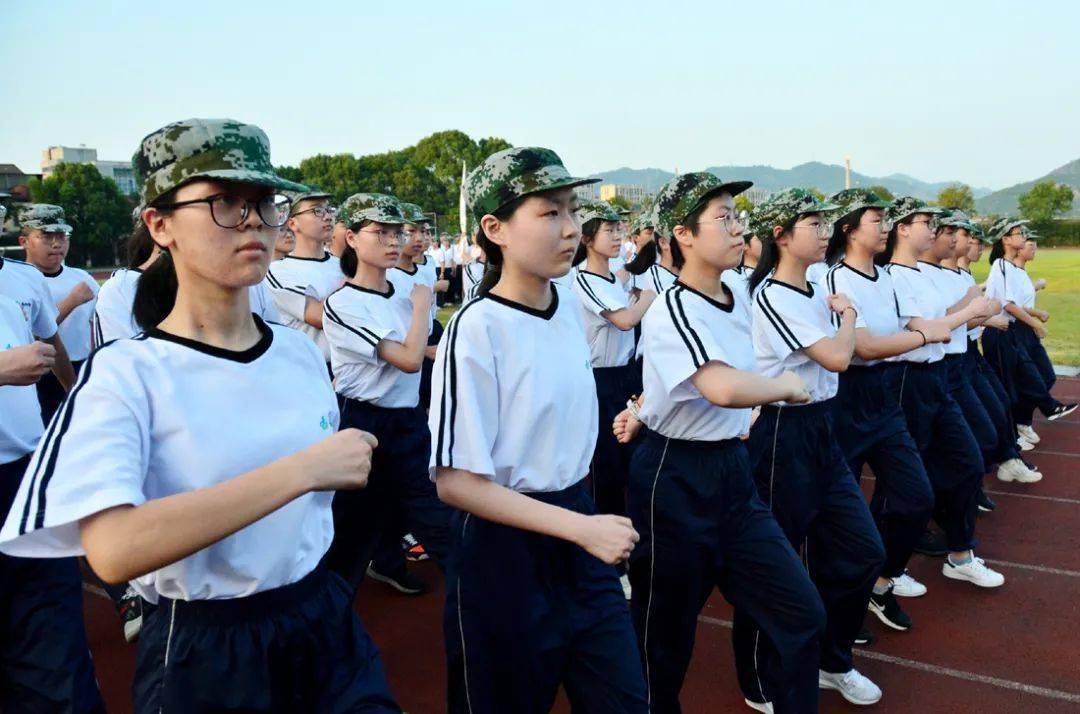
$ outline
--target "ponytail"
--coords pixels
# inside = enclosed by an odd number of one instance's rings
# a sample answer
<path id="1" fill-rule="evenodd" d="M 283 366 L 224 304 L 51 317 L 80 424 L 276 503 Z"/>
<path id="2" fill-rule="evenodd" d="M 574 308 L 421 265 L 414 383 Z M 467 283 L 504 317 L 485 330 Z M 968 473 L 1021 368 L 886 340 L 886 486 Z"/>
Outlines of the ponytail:
<path id="1" fill-rule="evenodd" d="M 587 259 L 588 251 L 588 247 L 586 243 L 586 238 L 593 239 L 599 230 L 602 222 L 598 217 L 585 222 L 582 226 L 582 236 L 571 263 L 573 267 Z"/>
<path id="2" fill-rule="evenodd" d="M 156 260 L 143 272 L 138 282 L 133 304 L 133 316 L 136 322 L 145 332 L 154 328 L 167 317 L 174 307 L 178 288 L 178 282 L 171 256 L 168 251 L 162 250 Z"/>
<path id="3" fill-rule="evenodd" d="M 623 266 L 630 274 L 637 275 L 642 275 L 652 267 L 657 261 L 659 254 L 657 243 L 658 238 L 655 237 L 639 250 L 637 255 L 630 261 Z"/>
<path id="4" fill-rule="evenodd" d="M 989 257 L 989 263 L 992 265 L 997 260 L 1005 257 L 1005 246 L 1004 248 L 1003 238 L 998 238 L 992 245 Z"/>
<path id="5" fill-rule="evenodd" d="M 762 248 L 759 260 L 748 280 L 748 291 L 752 296 L 756 289 L 775 269 L 779 261 L 779 250 L 774 238 L 770 232 L 768 239 L 762 240 Z"/>

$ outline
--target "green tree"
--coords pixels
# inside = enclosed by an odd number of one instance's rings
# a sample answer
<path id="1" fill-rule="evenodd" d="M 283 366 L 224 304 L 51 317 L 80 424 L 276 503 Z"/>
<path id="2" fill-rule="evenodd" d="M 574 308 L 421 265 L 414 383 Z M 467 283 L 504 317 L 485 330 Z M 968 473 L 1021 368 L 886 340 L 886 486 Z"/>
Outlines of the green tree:
<path id="1" fill-rule="evenodd" d="M 1064 184 L 1057 184 L 1050 179 L 1036 184 L 1027 192 L 1019 196 L 1018 203 L 1021 214 L 1024 218 L 1036 223 L 1046 223 L 1061 214 L 1071 210 L 1075 193 L 1071 186 Z"/>
<path id="2" fill-rule="evenodd" d="M 869 187 L 869 190 L 885 200 L 890 201 L 894 201 L 896 197 L 888 188 L 882 185 L 876 185 Z"/>
<path id="3" fill-rule="evenodd" d="M 748 214 L 752 212 L 754 208 L 754 204 L 745 194 L 741 194 L 735 197 L 735 207 L 736 213 L 741 214 L 745 211 Z"/>
<path id="4" fill-rule="evenodd" d="M 619 210 L 632 210 L 633 207 L 629 199 L 623 196 L 616 195 L 606 199 L 607 202 Z"/>
<path id="5" fill-rule="evenodd" d="M 74 228 L 67 262 L 76 265 L 106 265 L 119 263 L 119 246 L 130 234 L 133 203 L 123 195 L 114 180 L 102 176 L 93 164 L 60 163 L 47 179 L 32 178 L 28 184 L 33 202 L 59 205 L 64 209 L 67 221 Z"/>
<path id="6" fill-rule="evenodd" d="M 939 192 L 936 201 L 937 205 L 947 208 L 955 209 L 959 209 L 969 214 L 974 213 L 975 209 L 975 199 L 970 187 L 962 183 L 958 183 L 946 187 Z"/>

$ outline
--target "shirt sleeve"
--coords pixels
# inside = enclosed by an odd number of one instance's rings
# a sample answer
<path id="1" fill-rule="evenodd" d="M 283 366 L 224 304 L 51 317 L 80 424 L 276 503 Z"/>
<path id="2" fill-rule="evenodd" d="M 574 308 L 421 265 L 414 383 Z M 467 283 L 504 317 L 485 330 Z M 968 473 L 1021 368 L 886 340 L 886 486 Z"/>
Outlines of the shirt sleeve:
<path id="1" fill-rule="evenodd" d="M 280 314 L 288 316 L 296 321 L 303 322 L 308 296 L 315 297 L 309 286 L 300 286 L 287 284 L 274 274 L 272 269 L 267 272 L 266 280 L 269 285 L 275 305 Z"/>
<path id="2" fill-rule="evenodd" d="M 379 361 L 377 346 L 380 340 L 388 338 L 404 339 L 391 328 L 387 326 L 371 311 L 362 306 L 340 298 L 338 292 L 327 298 L 324 304 L 324 331 L 327 339 L 333 348 L 353 358 L 368 361 Z"/>
<path id="3" fill-rule="evenodd" d="M 251 306 L 252 311 L 260 316 L 264 321 L 269 322 L 281 323 L 282 318 L 274 299 L 267 280 L 265 280 L 250 288 Z"/>
<path id="4" fill-rule="evenodd" d="M 584 272 L 579 272 L 576 276 L 573 283 L 574 293 L 585 308 L 599 317 L 604 311 L 611 312 L 627 307 L 626 293 L 619 284 L 610 285 L 601 279 L 595 278 Z"/>
<path id="5" fill-rule="evenodd" d="M 663 293 L 648 309 L 642 331 L 645 358 L 659 367 L 656 371 L 660 378 L 664 390 L 672 401 L 678 402 L 701 398 L 701 394 L 691 381 L 696 372 L 710 362 L 718 362 L 729 366 L 733 364 L 728 352 L 714 337 L 713 333 L 697 319 L 693 312 L 689 312 L 680 290 L 674 289 Z"/>
<path id="6" fill-rule="evenodd" d="M 762 328 L 754 333 L 760 335 L 767 341 L 769 349 L 780 361 L 796 351 L 802 350 L 829 336 L 823 326 L 819 313 L 824 298 L 817 296 L 806 301 L 800 297 L 790 299 L 767 287 L 759 292 L 754 302 L 754 324 Z"/>
<path id="7" fill-rule="evenodd" d="M 35 313 L 32 317 L 32 331 L 37 338 L 48 339 L 57 334 L 58 328 L 57 319 L 59 315 L 57 306 L 43 278 L 39 274 L 34 282 L 34 287 L 36 294 L 35 307 Z"/>
<path id="8" fill-rule="evenodd" d="M 900 275 L 890 273 L 893 284 L 897 314 L 901 320 L 918 318 L 923 317 L 924 312 L 920 304 L 913 284 Z"/>
<path id="9" fill-rule="evenodd" d="M 492 479 L 495 474 L 493 455 L 498 428 L 499 410 L 499 390 L 493 350 L 482 316 L 471 312 L 485 301 L 471 303 L 458 312 L 450 322 L 439 345 L 433 369 L 429 420 L 432 442 L 429 472 L 433 481 L 439 467 L 465 470 Z"/>
<path id="10" fill-rule="evenodd" d="M 146 499 L 143 488 L 149 461 L 149 409 L 145 388 L 121 354 L 127 340 L 100 349 L 87 360 L 72 391 L 35 451 L 0 534 L 0 551 L 19 557 L 65 557 L 83 554 L 78 521 L 103 510 L 121 505 L 141 505 Z"/>
<path id="11" fill-rule="evenodd" d="M 848 297 L 856 311 L 855 329 L 868 327 L 864 317 L 866 311 L 856 291 L 852 290 L 849 282 L 840 274 L 840 268 L 831 269 L 823 276 L 822 285 L 827 291 L 828 295 L 842 294 Z M 841 323 L 841 315 L 830 312 L 830 318 L 834 326 L 839 327 Z"/>

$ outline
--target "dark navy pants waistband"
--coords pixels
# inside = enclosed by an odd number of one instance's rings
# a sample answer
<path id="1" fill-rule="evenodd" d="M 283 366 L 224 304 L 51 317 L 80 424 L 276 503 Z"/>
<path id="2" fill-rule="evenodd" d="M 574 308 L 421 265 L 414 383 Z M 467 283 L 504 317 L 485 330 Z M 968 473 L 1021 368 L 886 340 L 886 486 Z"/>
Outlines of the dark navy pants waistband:
<path id="1" fill-rule="evenodd" d="M 680 448 L 695 449 L 708 449 L 725 450 L 741 445 L 742 441 L 736 437 L 722 440 L 686 440 L 668 437 L 646 428 L 644 436 L 645 441 L 656 447 L 662 448 L 666 445 L 674 445 Z"/>
<path id="2" fill-rule="evenodd" d="M 548 504 L 578 510 L 574 505 L 580 502 L 582 498 L 587 497 L 589 493 L 583 478 L 572 485 L 557 491 L 535 492 L 521 492 L 526 496 Z"/>
<path id="3" fill-rule="evenodd" d="M 164 597 L 159 597 L 159 606 L 163 611 L 175 605 L 177 614 L 204 623 L 229 624 L 238 621 L 256 619 L 291 608 L 314 597 L 332 575 L 320 565 L 296 582 L 243 597 L 211 600 L 174 600 Z"/>
<path id="4" fill-rule="evenodd" d="M 786 416 L 791 415 L 802 417 L 819 417 L 822 415 L 831 413 L 834 409 L 836 404 L 835 397 L 809 404 L 784 406 L 769 404 L 762 407 L 762 414 L 775 414 L 783 410 Z"/>

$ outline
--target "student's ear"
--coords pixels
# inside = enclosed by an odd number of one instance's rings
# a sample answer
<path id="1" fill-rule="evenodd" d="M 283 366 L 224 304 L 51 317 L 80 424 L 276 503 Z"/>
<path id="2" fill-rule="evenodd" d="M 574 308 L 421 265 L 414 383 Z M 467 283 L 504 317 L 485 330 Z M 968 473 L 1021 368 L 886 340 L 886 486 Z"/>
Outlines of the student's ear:
<path id="1" fill-rule="evenodd" d="M 488 239 L 493 243 L 501 247 L 505 245 L 505 236 L 502 222 L 491 214 L 485 214 L 480 221 L 480 225 Z"/>

